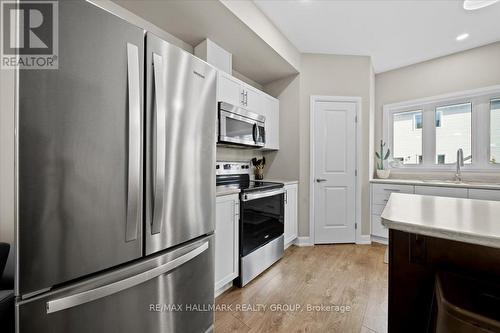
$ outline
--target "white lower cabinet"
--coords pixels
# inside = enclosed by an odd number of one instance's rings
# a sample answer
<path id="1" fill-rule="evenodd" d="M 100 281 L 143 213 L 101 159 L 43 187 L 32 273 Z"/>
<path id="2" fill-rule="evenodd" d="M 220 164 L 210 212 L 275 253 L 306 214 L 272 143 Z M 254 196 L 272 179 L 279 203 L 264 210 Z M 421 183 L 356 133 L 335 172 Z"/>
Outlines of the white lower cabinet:
<path id="1" fill-rule="evenodd" d="M 417 185 L 388 184 L 378 183 L 372 183 L 371 188 L 371 236 L 375 240 L 387 241 L 388 235 L 388 229 L 381 224 L 381 214 L 389 198 L 391 193 L 413 193 L 421 195 L 440 196 L 444 197 L 465 198 L 485 200 L 500 201 L 500 190 L 496 189 L 479 189 L 460 187 L 452 187 Z"/>
<path id="2" fill-rule="evenodd" d="M 388 229 L 382 225 L 381 220 L 381 215 L 384 208 L 390 197 L 391 193 L 407 193 L 411 194 L 414 193 L 414 185 L 386 184 L 372 184 L 371 193 L 371 234 L 374 241 L 386 242 L 388 238 Z"/>
<path id="3" fill-rule="evenodd" d="M 298 211 L 297 207 L 298 189 L 298 184 L 288 184 L 284 186 L 285 192 L 284 227 L 284 240 L 285 248 L 292 244 L 298 236 Z"/>
<path id="4" fill-rule="evenodd" d="M 239 264 L 239 196 L 236 194 L 217 197 L 216 204 L 215 248 L 215 291 L 216 295 L 224 291 L 224 287 L 234 280 L 238 276 Z"/>
<path id="5" fill-rule="evenodd" d="M 496 201 L 500 201 L 500 190 L 477 189 L 469 189 L 469 198 L 472 199 L 489 200 Z"/>
<path id="6" fill-rule="evenodd" d="M 451 197 L 458 198 L 468 198 L 468 188 L 439 187 L 427 186 L 415 186 L 415 194 L 435 196 Z"/>

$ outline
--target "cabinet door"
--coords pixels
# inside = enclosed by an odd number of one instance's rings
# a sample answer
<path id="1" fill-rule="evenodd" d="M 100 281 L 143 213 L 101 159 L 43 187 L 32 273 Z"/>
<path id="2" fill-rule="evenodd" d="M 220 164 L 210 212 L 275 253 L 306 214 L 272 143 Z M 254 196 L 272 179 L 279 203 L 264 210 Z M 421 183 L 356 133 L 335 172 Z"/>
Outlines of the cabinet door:
<path id="1" fill-rule="evenodd" d="M 265 101 L 265 106 L 263 110 L 266 117 L 266 140 L 265 149 L 279 150 L 279 132 L 280 128 L 279 123 L 279 100 L 266 96 Z"/>
<path id="2" fill-rule="evenodd" d="M 468 193 L 468 197 L 471 199 L 489 200 L 496 201 L 500 201 L 500 190 L 477 189 L 476 189 L 469 189 Z"/>
<path id="3" fill-rule="evenodd" d="M 297 202 L 298 186 L 295 184 L 285 186 L 286 193 L 285 210 L 285 246 L 290 243 L 294 241 L 297 237 L 298 233 L 297 214 Z"/>
<path id="4" fill-rule="evenodd" d="M 438 187 L 429 186 L 415 186 L 415 194 L 425 195 L 438 196 L 447 197 L 464 198 L 468 198 L 468 190 L 465 188 Z"/>
<path id="5" fill-rule="evenodd" d="M 381 219 L 380 215 L 378 215 L 372 214 L 372 235 L 383 238 L 388 238 L 388 229 L 381 223 Z"/>
<path id="6" fill-rule="evenodd" d="M 215 290 L 219 289 L 234 279 L 238 276 L 238 238 L 239 199 L 237 195 L 217 197 L 216 212 L 215 245 Z"/>
<path id="7" fill-rule="evenodd" d="M 218 77 L 218 101 L 223 101 L 231 104 L 237 106 L 242 106 L 242 99 L 241 90 L 239 82 L 234 79 L 229 75 L 220 71 L 219 70 Z"/>
<path id="8" fill-rule="evenodd" d="M 245 103 L 244 107 L 249 110 L 257 113 L 262 114 L 263 112 L 262 110 L 265 106 L 265 95 L 261 92 L 248 86 L 244 85 L 242 88 L 245 94 Z"/>

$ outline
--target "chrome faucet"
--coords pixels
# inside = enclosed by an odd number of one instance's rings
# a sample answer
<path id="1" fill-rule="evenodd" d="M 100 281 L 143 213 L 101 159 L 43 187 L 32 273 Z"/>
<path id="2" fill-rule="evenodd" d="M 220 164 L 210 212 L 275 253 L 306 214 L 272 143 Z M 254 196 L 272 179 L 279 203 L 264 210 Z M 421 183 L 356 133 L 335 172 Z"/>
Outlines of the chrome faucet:
<path id="1" fill-rule="evenodd" d="M 457 150 L 457 156 L 456 167 L 456 171 L 454 180 L 458 182 L 461 182 L 462 180 L 462 176 L 461 167 L 464 166 L 463 150 L 461 148 Z"/>

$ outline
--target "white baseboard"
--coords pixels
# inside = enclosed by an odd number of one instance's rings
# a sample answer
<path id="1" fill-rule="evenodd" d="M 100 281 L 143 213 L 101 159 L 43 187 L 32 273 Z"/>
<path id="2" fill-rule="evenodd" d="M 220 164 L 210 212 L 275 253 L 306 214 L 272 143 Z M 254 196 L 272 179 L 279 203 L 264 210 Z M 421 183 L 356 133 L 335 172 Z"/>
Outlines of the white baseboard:
<path id="1" fill-rule="evenodd" d="M 372 240 L 370 235 L 359 235 L 358 239 L 356 240 L 356 244 L 371 244 Z"/>
<path id="2" fill-rule="evenodd" d="M 377 236 L 371 235 L 371 241 L 374 242 L 386 245 L 388 245 L 388 239 L 386 238 L 381 237 Z"/>
<path id="3" fill-rule="evenodd" d="M 311 246 L 315 245 L 311 243 L 310 238 L 309 236 L 304 236 L 300 237 L 296 237 L 298 238 L 295 240 L 295 245 L 300 247 L 307 246 Z"/>

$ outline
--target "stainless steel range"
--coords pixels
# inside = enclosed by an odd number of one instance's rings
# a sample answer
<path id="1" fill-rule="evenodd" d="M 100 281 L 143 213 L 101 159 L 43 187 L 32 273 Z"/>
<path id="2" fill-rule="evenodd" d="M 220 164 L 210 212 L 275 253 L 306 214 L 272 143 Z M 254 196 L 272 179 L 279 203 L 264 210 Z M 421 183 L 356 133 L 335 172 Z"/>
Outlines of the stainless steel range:
<path id="1" fill-rule="evenodd" d="M 234 281 L 237 286 L 242 287 L 248 283 L 282 257 L 284 252 L 284 201 L 285 193 L 283 184 L 263 181 L 256 181 L 251 179 L 252 169 L 249 163 L 243 162 L 231 162 L 219 161 L 216 165 L 216 186 L 223 186 L 236 187 L 240 189 L 239 252 L 240 256 L 239 277 Z"/>

